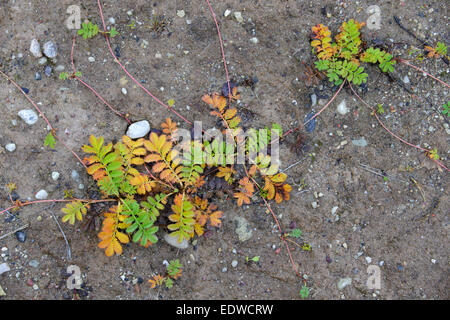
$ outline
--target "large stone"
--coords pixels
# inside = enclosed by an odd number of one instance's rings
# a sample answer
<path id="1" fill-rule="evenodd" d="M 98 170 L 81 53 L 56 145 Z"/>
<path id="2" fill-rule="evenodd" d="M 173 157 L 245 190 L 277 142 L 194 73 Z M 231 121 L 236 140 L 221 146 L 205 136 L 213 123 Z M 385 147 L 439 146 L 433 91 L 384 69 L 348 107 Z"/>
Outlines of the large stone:
<path id="1" fill-rule="evenodd" d="M 43 46 L 43 51 L 46 57 L 53 59 L 54 58 L 57 56 L 57 46 L 51 41 L 47 41 Z"/>
<path id="2" fill-rule="evenodd" d="M 147 120 L 143 120 L 134 123 L 129 126 L 126 135 L 132 139 L 136 139 L 141 138 L 148 134 L 150 131 L 150 125 L 148 121 Z"/>
<path id="3" fill-rule="evenodd" d="M 252 237 L 252 233 L 253 231 L 249 223 L 245 218 L 238 216 L 233 219 L 233 220 L 236 225 L 235 233 L 236 232 L 237 233 L 239 240 L 243 242 L 246 241 Z"/>
<path id="4" fill-rule="evenodd" d="M 179 242 L 178 241 L 178 237 L 171 236 L 170 234 L 165 234 L 164 236 L 164 240 L 169 244 L 179 249 L 187 249 L 189 246 L 189 242 L 185 239 L 183 239 L 181 243 Z"/>
<path id="5" fill-rule="evenodd" d="M 37 113 L 33 110 L 29 109 L 23 109 L 18 112 L 18 116 L 29 125 L 32 125 L 38 121 L 38 117 Z"/>
<path id="6" fill-rule="evenodd" d="M 30 51 L 33 55 L 34 57 L 38 58 L 42 57 L 42 54 L 39 42 L 38 43 L 37 39 L 32 39 L 30 46 Z"/>

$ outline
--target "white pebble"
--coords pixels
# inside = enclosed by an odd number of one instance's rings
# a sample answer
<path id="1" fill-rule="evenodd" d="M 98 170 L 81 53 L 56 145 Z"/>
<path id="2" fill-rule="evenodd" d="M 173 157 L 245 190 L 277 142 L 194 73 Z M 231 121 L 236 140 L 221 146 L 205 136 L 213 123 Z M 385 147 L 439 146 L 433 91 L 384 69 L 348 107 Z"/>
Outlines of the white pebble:
<path id="1" fill-rule="evenodd" d="M 336 213 L 339 208 L 340 207 L 336 206 L 332 208 L 331 213 L 332 215 L 336 214 Z"/>
<path id="2" fill-rule="evenodd" d="M 16 145 L 14 143 L 10 143 L 6 145 L 5 148 L 6 150 L 10 152 L 14 152 L 16 149 Z"/>
<path id="3" fill-rule="evenodd" d="M 185 249 L 189 247 L 189 243 L 185 238 L 180 244 L 178 241 L 178 237 L 174 237 L 169 234 L 165 234 L 164 236 L 164 240 L 169 244 L 179 249 Z"/>
<path id="4" fill-rule="evenodd" d="M 370 264 L 372 262 L 372 258 L 367 256 L 366 259 L 365 257 L 366 262 Z"/>
<path id="5" fill-rule="evenodd" d="M 224 13 L 224 17 L 228 17 L 231 13 L 231 10 L 230 9 L 226 9 Z"/>
<path id="6" fill-rule="evenodd" d="M 236 20 L 240 23 L 243 23 L 244 19 L 243 20 L 242 13 L 240 12 L 234 12 L 234 16 Z"/>
<path id="7" fill-rule="evenodd" d="M 406 84 L 410 83 L 409 77 L 407 75 L 401 80 Z"/>
<path id="8" fill-rule="evenodd" d="M 336 110 L 339 114 L 343 115 L 347 114 L 350 110 L 348 109 L 346 105 L 346 101 L 344 99 L 338 106 Z"/>
<path id="9" fill-rule="evenodd" d="M 127 89 L 126 88 L 122 88 L 121 90 L 124 95 L 128 94 L 127 93 Z"/>
<path id="10" fill-rule="evenodd" d="M 47 191 L 43 189 L 41 190 L 40 191 L 36 193 L 35 198 L 39 200 L 43 200 L 47 199 L 48 195 Z"/>
<path id="11" fill-rule="evenodd" d="M 57 55 L 57 46 L 51 41 L 47 41 L 43 46 L 43 53 L 49 58 L 55 58 Z"/>
<path id="12" fill-rule="evenodd" d="M 254 44 L 257 44 L 259 41 L 257 37 L 254 37 L 249 40 Z"/>
<path id="13" fill-rule="evenodd" d="M 233 268 L 236 268 L 238 264 L 238 261 L 237 260 L 233 260 L 231 264 Z"/>
<path id="14" fill-rule="evenodd" d="M 148 121 L 147 120 L 143 120 L 134 123 L 130 125 L 126 133 L 126 135 L 132 139 L 137 139 L 143 137 L 150 132 L 150 125 Z"/>
<path id="15" fill-rule="evenodd" d="M 29 109 L 23 109 L 18 112 L 18 116 L 23 120 L 29 125 L 32 125 L 38 121 L 38 117 L 37 113 L 33 110 Z"/>
<path id="16" fill-rule="evenodd" d="M 182 18 L 186 15 L 185 14 L 184 10 L 177 10 L 177 16 L 181 18 Z"/>
<path id="17" fill-rule="evenodd" d="M 39 64 L 44 65 L 46 62 L 47 64 L 47 58 L 45 57 L 43 57 L 39 59 L 38 62 Z"/>
<path id="18" fill-rule="evenodd" d="M 54 181 L 58 180 L 60 176 L 60 173 L 55 171 L 56 172 L 52 172 L 51 176 Z"/>
<path id="19" fill-rule="evenodd" d="M 88 58 L 88 61 L 92 63 L 93 62 L 95 62 L 95 58 L 91 56 L 91 57 Z"/>
<path id="20" fill-rule="evenodd" d="M 159 58 L 158 59 L 162 58 L 162 55 L 160 53 L 156 53 L 155 56 L 155 58 Z"/>
<path id="21" fill-rule="evenodd" d="M 114 17 L 110 17 L 109 20 L 109 21 L 111 24 L 115 24 L 116 22 Z"/>

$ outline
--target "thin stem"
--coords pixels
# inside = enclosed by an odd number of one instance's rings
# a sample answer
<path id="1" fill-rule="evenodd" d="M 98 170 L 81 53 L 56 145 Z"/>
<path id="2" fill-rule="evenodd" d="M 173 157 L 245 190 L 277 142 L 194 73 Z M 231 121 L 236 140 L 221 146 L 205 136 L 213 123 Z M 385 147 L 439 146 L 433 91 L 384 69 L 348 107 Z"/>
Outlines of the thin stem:
<path id="1" fill-rule="evenodd" d="M 339 89 L 334 95 L 328 103 L 311 118 L 307 121 L 303 123 L 303 126 L 310 122 L 311 121 L 323 112 L 335 99 L 341 90 L 346 82 L 346 80 L 345 79 L 339 88 Z M 283 134 L 283 138 L 284 137 L 293 132 L 297 130 L 301 127 L 301 125 L 296 128 L 288 130 L 287 132 Z"/>
<path id="2" fill-rule="evenodd" d="M 391 135 L 398 140 L 405 144 L 415 148 L 428 154 L 431 150 L 426 149 L 416 145 L 412 144 L 393 133 L 392 131 L 387 128 L 385 124 L 381 121 L 377 114 L 377 111 L 363 100 L 356 92 L 350 84 L 350 87 L 352 91 L 364 105 L 370 109 L 377 120 L 384 129 Z M 448 168 L 439 161 L 434 159 L 430 159 L 432 160 L 437 164 L 444 169 L 448 171 L 450 171 Z"/>
<path id="3" fill-rule="evenodd" d="M 156 97 L 148 90 L 138 81 L 134 78 L 120 62 L 114 53 L 111 46 L 108 35 L 105 35 L 105 38 L 108 45 L 109 50 L 112 56 L 122 69 L 133 81 L 152 98 L 158 103 L 176 115 L 185 122 L 191 125 L 193 125 L 193 123 L 174 110 L 172 107 L 165 104 Z M 103 25 L 104 31 L 107 32 L 106 26 L 101 5 L 100 0 L 97 0 L 101 18 Z"/>
<path id="4" fill-rule="evenodd" d="M 406 60 L 402 59 L 398 58 L 400 59 L 397 59 L 399 62 L 409 66 L 410 67 L 416 70 L 425 74 L 430 77 L 439 82 L 445 86 L 449 88 L 450 88 L 450 85 L 441 80 L 427 72 L 420 68 L 411 64 Z"/>

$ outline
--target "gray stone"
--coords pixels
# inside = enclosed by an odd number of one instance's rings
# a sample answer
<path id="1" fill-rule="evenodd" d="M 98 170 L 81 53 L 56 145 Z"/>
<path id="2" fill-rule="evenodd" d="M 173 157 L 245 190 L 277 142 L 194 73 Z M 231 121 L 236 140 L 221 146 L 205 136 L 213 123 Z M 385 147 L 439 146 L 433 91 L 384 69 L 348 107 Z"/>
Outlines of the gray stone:
<path id="1" fill-rule="evenodd" d="M 317 103 L 317 95 L 315 94 L 313 94 L 309 97 L 311 97 L 311 102 L 313 108 Z"/>
<path id="2" fill-rule="evenodd" d="M 71 178 L 76 181 L 78 181 L 76 182 L 80 181 L 80 177 L 78 172 L 76 170 L 72 170 L 71 174 Z"/>
<path id="3" fill-rule="evenodd" d="M 150 125 L 148 121 L 147 120 L 143 120 L 134 123 L 129 126 L 126 135 L 132 139 L 137 139 L 143 137 L 149 133 L 150 131 Z"/>
<path id="4" fill-rule="evenodd" d="M 33 267 L 34 268 L 38 268 L 39 264 L 40 263 L 36 260 L 32 260 L 29 262 L 29 266 Z"/>
<path id="5" fill-rule="evenodd" d="M 243 242 L 251 238 L 252 237 L 252 233 L 253 231 L 249 224 L 249 223 L 245 218 L 238 216 L 233 219 L 233 220 L 236 225 L 235 233 L 236 232 L 237 233 L 239 240 Z"/>
<path id="6" fill-rule="evenodd" d="M 401 80 L 406 84 L 410 83 L 410 80 L 408 76 L 407 75 Z"/>
<path id="7" fill-rule="evenodd" d="M 178 237 L 171 236 L 170 234 L 165 234 L 164 236 L 164 240 L 169 244 L 179 249 L 186 249 L 189 247 L 189 243 L 185 238 L 181 243 L 179 242 L 178 241 Z"/>
<path id="8" fill-rule="evenodd" d="M 235 19 L 238 21 L 236 22 L 243 23 L 244 19 L 243 20 L 242 13 L 240 12 L 234 12 L 234 14 L 233 14 Z"/>
<path id="9" fill-rule="evenodd" d="M 38 121 L 38 117 L 37 113 L 33 110 L 29 109 L 23 109 L 18 112 L 18 116 L 23 120 L 29 125 L 33 125 L 34 124 Z"/>
<path id="10" fill-rule="evenodd" d="M 47 41 L 43 46 L 43 51 L 44 55 L 51 59 L 56 57 L 57 55 L 57 46 L 51 41 Z"/>
<path id="11" fill-rule="evenodd" d="M 238 264 L 238 261 L 237 260 L 233 260 L 231 264 L 233 268 L 236 268 Z"/>
<path id="12" fill-rule="evenodd" d="M 46 62 L 47 64 L 47 58 L 45 57 L 41 57 L 38 61 L 39 64 L 44 65 Z"/>
<path id="13" fill-rule="evenodd" d="M 47 191 L 43 189 L 39 191 L 38 191 L 35 196 L 37 200 L 43 200 L 47 199 L 48 195 Z"/>
<path id="14" fill-rule="evenodd" d="M 38 58 L 42 57 L 42 54 L 39 42 L 38 43 L 37 39 L 32 39 L 30 46 L 30 51 L 33 55 L 34 57 Z"/>
<path id="15" fill-rule="evenodd" d="M 6 272 L 9 272 L 10 270 L 10 268 L 7 263 L 4 263 L 0 264 L 0 275 Z"/>
<path id="16" fill-rule="evenodd" d="M 51 176 L 54 181 L 57 181 L 59 179 L 60 175 L 60 173 L 55 171 L 56 172 L 52 172 Z"/>
<path id="17" fill-rule="evenodd" d="M 362 138 L 357 140 L 352 140 L 352 142 L 355 146 L 362 147 L 366 147 L 368 144 L 366 140 L 364 139 L 366 138 Z"/>
<path id="18" fill-rule="evenodd" d="M 343 290 L 344 288 L 352 283 L 352 278 L 341 278 L 338 282 L 338 284 L 337 285 L 339 290 Z"/>

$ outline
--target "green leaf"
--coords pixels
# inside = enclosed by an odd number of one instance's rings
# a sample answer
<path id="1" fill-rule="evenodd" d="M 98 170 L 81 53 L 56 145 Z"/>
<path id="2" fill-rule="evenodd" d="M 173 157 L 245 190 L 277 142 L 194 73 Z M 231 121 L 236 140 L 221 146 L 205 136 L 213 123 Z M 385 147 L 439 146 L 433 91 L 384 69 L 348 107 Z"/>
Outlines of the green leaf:
<path id="1" fill-rule="evenodd" d="M 52 149 L 56 148 L 55 147 L 56 142 L 55 138 L 51 132 L 49 132 L 45 138 L 44 142 L 44 146 L 48 146 Z"/>
<path id="2" fill-rule="evenodd" d="M 119 33 L 113 26 L 110 31 L 110 37 L 112 37 L 112 38 L 116 36 L 117 35 L 119 35 Z"/>
<path id="3" fill-rule="evenodd" d="M 303 299 L 304 299 L 309 297 L 310 291 L 308 287 L 304 285 L 301 289 L 299 293 L 300 297 Z"/>
<path id="4" fill-rule="evenodd" d="M 288 235 L 292 237 L 297 238 L 301 237 L 302 233 L 302 231 L 298 228 L 294 229 L 293 229 Z"/>

